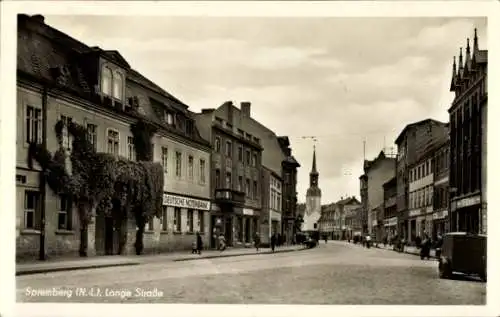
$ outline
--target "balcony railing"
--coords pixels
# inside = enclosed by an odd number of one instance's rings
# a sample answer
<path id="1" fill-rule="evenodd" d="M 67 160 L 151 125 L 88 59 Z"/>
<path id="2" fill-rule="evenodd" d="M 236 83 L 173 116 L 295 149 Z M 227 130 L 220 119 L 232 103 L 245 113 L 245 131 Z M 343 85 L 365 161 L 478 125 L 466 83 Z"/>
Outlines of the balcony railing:
<path id="1" fill-rule="evenodd" d="M 219 203 L 225 203 L 239 205 L 243 205 L 245 201 L 245 193 L 243 192 L 238 191 L 230 189 L 216 189 L 215 192 L 215 200 Z"/>

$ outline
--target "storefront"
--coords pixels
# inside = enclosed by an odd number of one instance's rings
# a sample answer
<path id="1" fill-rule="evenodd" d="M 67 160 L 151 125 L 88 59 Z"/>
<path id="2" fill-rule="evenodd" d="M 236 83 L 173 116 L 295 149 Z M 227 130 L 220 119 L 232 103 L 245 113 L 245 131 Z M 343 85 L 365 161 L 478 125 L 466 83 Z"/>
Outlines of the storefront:
<path id="1" fill-rule="evenodd" d="M 211 227 L 212 232 L 211 247 L 213 248 L 217 247 L 218 240 L 217 237 L 223 234 L 226 240 L 226 244 L 229 246 L 244 246 L 252 243 L 254 235 L 259 230 L 258 223 L 258 211 L 249 208 L 231 207 L 232 212 L 226 212 L 217 205 L 213 203 L 211 211 Z"/>
<path id="2" fill-rule="evenodd" d="M 453 200 L 451 207 L 452 209 L 451 211 L 456 213 L 456 225 L 457 231 L 463 231 L 476 233 L 480 232 L 484 232 L 485 224 L 483 224 L 483 216 L 481 206 L 481 195 L 476 195 L 474 196 Z"/>
<path id="3" fill-rule="evenodd" d="M 444 210 L 437 211 L 432 214 L 433 227 L 432 232 L 432 239 L 434 240 L 436 239 L 438 235 L 442 235 L 447 232 L 449 232 L 448 219 L 448 210 L 444 209 Z"/>
<path id="4" fill-rule="evenodd" d="M 397 225 L 398 221 L 397 217 L 394 217 L 390 218 L 384 219 L 384 225 L 385 233 L 388 239 L 388 241 L 391 241 L 393 237 L 397 234 Z"/>

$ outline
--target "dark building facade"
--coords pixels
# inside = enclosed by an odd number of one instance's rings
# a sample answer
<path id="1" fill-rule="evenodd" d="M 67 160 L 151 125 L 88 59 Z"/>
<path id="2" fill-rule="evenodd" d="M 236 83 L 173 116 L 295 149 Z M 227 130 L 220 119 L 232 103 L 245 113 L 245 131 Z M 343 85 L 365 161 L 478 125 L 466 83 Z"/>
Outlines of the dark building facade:
<path id="1" fill-rule="evenodd" d="M 456 94 L 449 111 L 450 117 L 450 176 L 449 176 L 451 199 L 450 203 L 452 231 L 464 231 L 480 233 L 486 233 L 487 213 L 486 184 L 486 143 L 487 93 L 487 59 L 488 51 L 479 49 L 477 30 L 475 30 L 473 49 L 472 53 L 468 38 L 464 60 L 461 48 L 457 66 L 454 59 L 450 90 Z"/>
<path id="2" fill-rule="evenodd" d="M 361 230 L 363 235 L 367 233 L 368 231 L 368 178 L 366 174 L 364 174 L 359 177 L 360 183 L 360 187 L 361 209 L 361 215 L 360 219 L 361 225 Z"/>
<path id="3" fill-rule="evenodd" d="M 205 109 L 195 116 L 197 124 L 202 134 L 210 140 L 213 148 L 211 164 L 212 205 L 210 223 L 212 237 L 211 242 L 212 247 L 217 247 L 217 237 L 222 233 L 226 239 L 226 243 L 230 246 L 243 246 L 251 244 L 255 233 L 259 231 L 259 219 L 262 206 L 262 168 L 261 161 L 263 149 L 258 138 L 249 133 L 242 121 L 244 116 L 249 116 L 249 104 L 242 102 L 242 109 L 238 109 L 231 102 L 227 102 L 216 109 Z"/>
<path id="4" fill-rule="evenodd" d="M 442 143 L 437 146 L 433 156 L 434 185 L 433 207 L 434 211 L 432 221 L 433 221 L 432 230 L 432 237 L 434 241 L 438 234 L 442 234 L 450 231 L 449 212 L 449 177 L 450 155 L 450 140 L 448 136 Z"/>
<path id="5" fill-rule="evenodd" d="M 278 141 L 285 157 L 285 159 L 282 163 L 283 186 L 282 187 L 282 229 L 281 233 L 285 238 L 287 243 L 291 243 L 294 236 L 295 236 L 296 232 L 294 224 L 297 216 L 297 172 L 300 165 L 292 154 L 292 151 L 288 137 L 284 136 L 278 137 Z"/>
<path id="6" fill-rule="evenodd" d="M 383 184 L 384 194 L 384 207 L 383 222 L 385 237 L 387 237 L 389 240 L 396 235 L 397 229 L 398 217 L 396 200 L 397 196 L 397 183 L 396 176 L 390 179 L 390 180 Z"/>
<path id="7" fill-rule="evenodd" d="M 398 217 L 398 234 L 407 239 L 411 238 L 411 227 L 409 209 L 410 211 L 410 170 L 423 157 L 435 140 L 442 140 L 447 134 L 446 124 L 442 122 L 431 119 L 427 119 L 410 124 L 405 127 L 396 139 L 395 143 L 398 147 L 398 152 L 396 166 L 396 177 L 397 195 L 396 202 Z"/>

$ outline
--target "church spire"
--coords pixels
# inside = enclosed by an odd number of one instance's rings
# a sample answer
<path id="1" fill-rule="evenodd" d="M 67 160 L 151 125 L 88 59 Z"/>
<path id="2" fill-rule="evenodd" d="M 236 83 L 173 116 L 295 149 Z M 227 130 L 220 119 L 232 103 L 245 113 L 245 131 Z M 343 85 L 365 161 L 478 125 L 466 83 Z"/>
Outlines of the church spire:
<path id="1" fill-rule="evenodd" d="M 313 148 L 313 160 L 311 174 L 318 174 L 316 164 L 316 158 L 315 145 Z"/>

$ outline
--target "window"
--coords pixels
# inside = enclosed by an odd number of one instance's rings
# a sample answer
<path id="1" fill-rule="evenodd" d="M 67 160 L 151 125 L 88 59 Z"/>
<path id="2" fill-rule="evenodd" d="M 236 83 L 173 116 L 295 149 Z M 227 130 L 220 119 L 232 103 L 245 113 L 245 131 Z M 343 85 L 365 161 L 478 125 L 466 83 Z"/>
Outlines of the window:
<path id="1" fill-rule="evenodd" d="M 94 124 L 89 124 L 88 122 L 87 127 L 87 136 L 88 140 L 93 147 L 96 152 L 97 150 L 97 126 Z"/>
<path id="2" fill-rule="evenodd" d="M 177 207 L 175 207 L 174 210 L 174 223 L 175 231 L 180 232 L 181 232 L 181 208 Z"/>
<path id="3" fill-rule="evenodd" d="M 169 125 L 173 125 L 174 121 L 173 114 L 171 112 L 167 111 L 165 111 L 164 114 L 164 118 L 165 122 Z"/>
<path id="4" fill-rule="evenodd" d="M 232 187 L 232 174 L 229 172 L 227 172 L 226 175 L 226 188 L 227 188 L 231 189 Z"/>
<path id="5" fill-rule="evenodd" d="M 252 166 L 255 166 L 253 167 L 257 166 L 257 154 L 255 153 L 253 153 Z"/>
<path id="6" fill-rule="evenodd" d="M 72 142 L 72 138 L 69 133 L 68 128 L 72 121 L 72 118 L 67 116 L 61 115 L 60 119 L 63 124 L 62 135 L 62 140 L 63 146 L 66 150 L 71 151 Z"/>
<path id="7" fill-rule="evenodd" d="M 162 231 L 168 231 L 168 227 L 167 210 L 167 206 L 162 206 L 162 218 L 161 216 L 162 224 Z"/>
<path id="8" fill-rule="evenodd" d="M 228 141 L 226 143 L 226 156 L 230 158 L 232 157 L 232 143 Z"/>
<path id="9" fill-rule="evenodd" d="M 127 136 L 127 141 L 128 155 L 128 159 L 132 161 L 135 161 L 136 157 L 135 152 L 135 148 L 133 139 L 134 138 L 129 136 L 128 138 Z"/>
<path id="10" fill-rule="evenodd" d="M 249 167 L 251 163 L 251 155 L 250 150 L 247 150 L 246 153 L 246 162 Z"/>
<path id="11" fill-rule="evenodd" d="M 250 179 L 247 178 L 246 180 L 245 187 L 245 191 L 246 195 L 250 197 L 250 189 L 251 191 L 250 184 Z"/>
<path id="12" fill-rule="evenodd" d="M 418 166 L 417 180 L 421 178 L 421 166 Z"/>
<path id="13" fill-rule="evenodd" d="M 160 148 L 162 149 L 161 163 L 163 167 L 163 170 L 164 174 L 168 174 L 168 149 L 169 148 L 165 147 Z"/>
<path id="14" fill-rule="evenodd" d="M 188 174 L 189 180 L 193 180 L 194 174 L 194 160 L 193 156 L 189 156 L 188 159 Z"/>
<path id="15" fill-rule="evenodd" d="M 200 182 L 203 184 L 205 184 L 206 181 L 205 176 L 205 171 L 206 167 L 205 166 L 205 160 L 201 159 L 200 160 Z"/>
<path id="16" fill-rule="evenodd" d="M 24 227 L 27 229 L 39 229 L 40 221 L 39 223 L 40 211 L 40 197 L 39 192 L 31 191 L 25 191 L 24 214 Z"/>
<path id="17" fill-rule="evenodd" d="M 154 217 L 152 217 L 147 223 L 147 230 L 150 231 L 154 231 Z"/>
<path id="18" fill-rule="evenodd" d="M 193 133 L 193 122 L 191 120 L 187 120 L 186 123 L 186 132 L 188 135 L 192 135 Z"/>
<path id="19" fill-rule="evenodd" d="M 220 153 L 220 149 L 221 143 L 220 137 L 215 137 L 215 142 L 214 147 L 216 152 L 219 153 Z"/>
<path id="20" fill-rule="evenodd" d="M 122 100 L 123 98 L 123 85 L 124 83 L 122 74 L 118 72 L 115 72 L 113 80 L 113 97 L 117 99 Z"/>
<path id="21" fill-rule="evenodd" d="M 41 109 L 30 106 L 27 106 L 26 115 L 26 142 L 29 143 L 33 142 L 38 143 L 42 143 L 42 120 Z"/>
<path id="22" fill-rule="evenodd" d="M 108 129 L 107 136 L 107 153 L 118 155 L 119 153 L 119 132 L 111 129 Z"/>
<path id="23" fill-rule="evenodd" d="M 216 188 L 220 188 L 221 186 L 220 181 L 221 183 L 220 176 L 220 170 L 218 169 L 216 169 L 215 174 L 215 184 Z"/>
<path id="24" fill-rule="evenodd" d="M 193 232 L 194 230 L 194 211 L 192 209 L 188 209 L 187 214 L 187 218 L 188 232 Z"/>
<path id="25" fill-rule="evenodd" d="M 256 199 L 258 195 L 257 185 L 257 181 L 254 180 L 253 183 L 253 198 Z"/>
<path id="26" fill-rule="evenodd" d="M 58 221 L 58 229 L 61 230 L 71 230 L 72 204 L 71 198 L 65 195 L 60 195 L 59 200 Z"/>
<path id="27" fill-rule="evenodd" d="M 112 92 L 112 73 L 109 67 L 105 67 L 102 69 L 101 86 L 101 91 L 102 93 L 107 95 L 110 96 Z"/>
<path id="28" fill-rule="evenodd" d="M 243 160 L 243 151 L 242 146 L 238 146 L 238 161 L 242 162 Z"/>
<path id="29" fill-rule="evenodd" d="M 204 212 L 202 210 L 198 210 L 198 226 L 199 230 L 201 233 L 205 232 L 205 225 Z"/>
<path id="30" fill-rule="evenodd" d="M 238 179 L 238 191 L 243 191 L 243 176 L 239 176 Z"/>
<path id="31" fill-rule="evenodd" d="M 182 153 L 180 152 L 176 152 L 176 175 L 177 177 L 181 177 L 182 161 Z"/>

